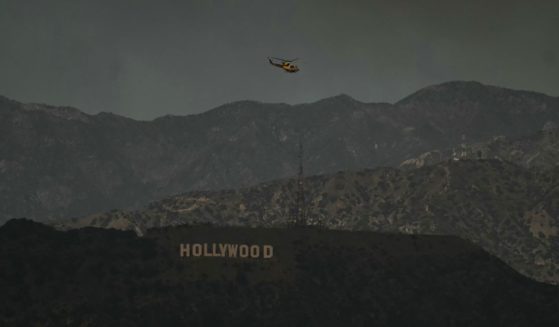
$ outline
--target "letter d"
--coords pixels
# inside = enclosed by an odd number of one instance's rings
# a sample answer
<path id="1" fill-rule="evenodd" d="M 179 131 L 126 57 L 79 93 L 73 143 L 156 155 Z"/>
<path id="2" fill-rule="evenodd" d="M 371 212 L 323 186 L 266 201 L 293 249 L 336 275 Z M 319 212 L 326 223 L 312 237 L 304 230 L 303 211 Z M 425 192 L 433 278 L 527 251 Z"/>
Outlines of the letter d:
<path id="1" fill-rule="evenodd" d="M 273 257 L 273 246 L 269 245 L 263 245 L 263 258 L 268 259 Z"/>

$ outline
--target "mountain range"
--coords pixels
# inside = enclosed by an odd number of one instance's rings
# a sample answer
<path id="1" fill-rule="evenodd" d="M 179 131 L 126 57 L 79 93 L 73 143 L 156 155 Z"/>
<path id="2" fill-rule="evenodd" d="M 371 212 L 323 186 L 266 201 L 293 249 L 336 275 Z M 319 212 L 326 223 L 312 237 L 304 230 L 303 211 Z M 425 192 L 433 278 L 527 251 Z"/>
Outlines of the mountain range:
<path id="1" fill-rule="evenodd" d="M 65 229 L 90 226 L 131 230 L 143 236 L 149 228 L 185 224 L 203 224 L 270 227 L 284 226 L 295 201 L 298 142 L 304 145 L 303 162 L 306 175 L 315 175 L 305 179 L 306 209 L 311 222 L 328 228 L 421 234 L 455 235 L 473 241 L 523 274 L 544 282 L 559 283 L 559 182 L 557 166 L 559 155 L 559 99 L 532 92 L 510 90 L 473 82 L 450 82 L 423 89 L 394 104 L 367 104 L 343 95 L 302 105 L 269 104 L 247 101 L 232 103 L 201 114 L 181 117 L 167 116 L 150 121 L 138 121 L 107 113 L 89 115 L 72 108 L 20 103 L 0 97 L 1 134 L 0 149 L 0 220 L 24 216 Z"/>
<path id="2" fill-rule="evenodd" d="M 271 104 L 248 101 L 231 103 L 200 114 L 185 116 L 166 116 L 150 121 L 139 121 L 108 113 L 89 115 L 74 108 L 20 103 L 0 96 L 0 223 L 14 217 L 26 217 L 42 221 L 87 215 L 116 208 L 137 208 L 150 201 L 190 190 L 215 190 L 244 187 L 267 181 L 294 176 L 297 171 L 297 144 L 301 140 L 304 145 L 304 163 L 307 174 L 312 175 L 385 166 L 397 166 L 428 151 L 453 148 L 461 144 L 486 141 L 498 135 L 513 138 L 532 134 L 559 121 L 559 98 L 532 92 L 512 90 L 473 82 L 450 82 L 422 89 L 394 104 L 361 102 L 343 95 L 301 105 Z"/>

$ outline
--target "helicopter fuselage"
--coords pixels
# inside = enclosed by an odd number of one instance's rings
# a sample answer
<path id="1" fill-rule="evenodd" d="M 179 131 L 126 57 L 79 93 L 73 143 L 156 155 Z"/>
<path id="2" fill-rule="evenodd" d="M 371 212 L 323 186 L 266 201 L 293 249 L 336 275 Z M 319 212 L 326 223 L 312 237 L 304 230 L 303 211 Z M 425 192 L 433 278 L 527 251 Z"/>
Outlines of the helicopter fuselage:
<path id="1" fill-rule="evenodd" d="M 295 65 L 291 63 L 284 62 L 283 64 L 282 62 L 282 69 L 287 72 L 291 73 L 295 73 L 295 72 L 299 71 L 299 68 Z"/>
<path id="2" fill-rule="evenodd" d="M 290 73 L 294 73 L 299 71 L 299 70 L 298 66 L 294 64 L 290 61 L 283 61 L 282 59 L 281 63 L 276 63 L 272 61 L 273 60 L 269 58 L 269 63 L 274 66 L 281 68 L 286 72 Z"/>

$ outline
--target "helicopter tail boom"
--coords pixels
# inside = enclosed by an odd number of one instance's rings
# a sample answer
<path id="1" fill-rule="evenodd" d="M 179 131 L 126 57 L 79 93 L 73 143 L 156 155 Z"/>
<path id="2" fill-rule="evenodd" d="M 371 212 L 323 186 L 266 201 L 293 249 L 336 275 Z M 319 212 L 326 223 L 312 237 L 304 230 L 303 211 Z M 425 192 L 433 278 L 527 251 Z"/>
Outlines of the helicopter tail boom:
<path id="1" fill-rule="evenodd" d="M 269 61 L 270 64 L 277 67 L 282 67 L 282 65 L 277 63 L 274 63 L 270 57 L 268 57 Z"/>

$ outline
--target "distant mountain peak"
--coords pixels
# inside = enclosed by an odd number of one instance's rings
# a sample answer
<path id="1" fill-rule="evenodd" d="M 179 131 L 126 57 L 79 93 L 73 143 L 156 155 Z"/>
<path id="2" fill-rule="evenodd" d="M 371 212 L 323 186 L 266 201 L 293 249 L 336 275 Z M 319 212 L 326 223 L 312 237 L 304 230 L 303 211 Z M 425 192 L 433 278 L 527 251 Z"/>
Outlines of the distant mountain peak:
<path id="1" fill-rule="evenodd" d="M 490 87 L 490 86 L 477 81 L 476 81 L 475 81 L 453 80 L 455 81 L 449 81 L 429 86 L 424 89 L 435 88 L 447 88 L 445 89 L 456 88 L 477 87 Z"/>
<path id="2" fill-rule="evenodd" d="M 519 104 L 525 101 L 528 106 L 536 99 L 544 101 L 548 101 L 553 98 L 545 94 L 536 92 L 517 90 L 485 84 L 475 81 L 450 81 L 443 83 L 429 86 L 421 89 L 397 102 L 396 105 L 400 106 L 409 107 L 417 105 L 433 105 L 437 103 L 447 105 L 454 104 L 458 102 L 492 102 L 492 104 L 508 102 Z"/>
<path id="3" fill-rule="evenodd" d="M 471 92 L 473 91 L 478 92 L 483 90 L 487 88 L 493 88 L 493 86 L 488 86 L 476 81 L 450 81 L 439 84 L 431 85 L 423 88 L 409 95 L 401 100 L 397 102 L 397 105 L 405 105 L 413 103 L 419 101 L 423 101 L 428 100 L 435 97 L 439 98 L 441 94 L 451 94 L 462 93 L 466 91 Z"/>
<path id="4" fill-rule="evenodd" d="M 341 93 L 337 95 L 330 98 L 338 99 L 349 100 L 356 100 L 347 94 L 345 93 Z"/>
<path id="5" fill-rule="evenodd" d="M 341 104 L 356 104 L 363 103 L 344 93 L 343 93 L 330 97 L 324 98 L 313 103 L 318 104 L 332 103 Z"/>

